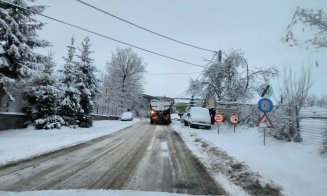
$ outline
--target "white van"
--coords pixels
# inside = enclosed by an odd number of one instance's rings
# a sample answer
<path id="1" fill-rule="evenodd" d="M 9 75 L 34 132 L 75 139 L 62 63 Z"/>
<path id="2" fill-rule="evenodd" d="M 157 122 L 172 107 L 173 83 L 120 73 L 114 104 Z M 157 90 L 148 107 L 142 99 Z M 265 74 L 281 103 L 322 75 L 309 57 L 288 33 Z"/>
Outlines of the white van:
<path id="1" fill-rule="evenodd" d="M 184 123 L 185 125 L 189 125 L 192 128 L 198 127 L 199 128 L 211 129 L 211 119 L 209 111 L 207 108 L 197 107 L 190 107 L 187 111 L 187 115 L 185 119 L 184 118 Z"/>

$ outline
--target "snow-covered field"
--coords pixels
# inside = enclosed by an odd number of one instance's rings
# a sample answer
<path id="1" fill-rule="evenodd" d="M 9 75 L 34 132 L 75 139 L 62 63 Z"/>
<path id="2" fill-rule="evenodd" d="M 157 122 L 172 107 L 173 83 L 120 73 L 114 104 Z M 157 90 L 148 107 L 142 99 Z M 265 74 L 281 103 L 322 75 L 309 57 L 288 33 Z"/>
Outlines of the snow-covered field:
<path id="1" fill-rule="evenodd" d="M 236 133 L 233 132 L 233 128 L 224 125 L 220 126 L 220 134 L 218 135 L 216 125 L 211 130 L 193 129 L 184 126 L 178 122 L 174 122 L 172 125 L 182 136 L 184 140 L 195 155 L 205 159 L 210 159 L 210 157 L 206 157 L 201 154 L 201 145 L 197 145 L 195 140 L 202 140 L 234 157 L 237 161 L 242 162 L 249 166 L 250 170 L 258 173 L 262 176 L 262 180 L 267 182 L 272 181 L 277 185 L 282 188 L 282 194 L 286 195 L 303 196 L 311 195 L 320 196 L 327 195 L 327 157 L 320 154 L 317 148 L 311 145 L 305 145 L 301 143 L 288 142 L 278 141 L 270 137 L 266 138 L 266 146 L 263 145 L 263 133 L 258 132 L 258 128 L 249 128 L 245 126 L 236 127 Z M 216 179 L 227 179 L 227 176 L 218 175 Z M 230 192 L 236 189 L 231 188 Z"/>
<path id="2" fill-rule="evenodd" d="M 78 128 L 74 129 L 66 127 L 62 127 L 61 129 L 43 130 L 35 130 L 33 126 L 31 126 L 25 129 L 20 129 L 4 131 L 0 131 L 0 165 L 2 165 L 15 161 L 28 158 L 37 155 L 67 147 L 109 134 L 130 126 L 140 121 L 139 119 L 135 119 L 132 121 L 120 121 L 112 120 L 94 121 L 94 125 L 90 128 Z"/>

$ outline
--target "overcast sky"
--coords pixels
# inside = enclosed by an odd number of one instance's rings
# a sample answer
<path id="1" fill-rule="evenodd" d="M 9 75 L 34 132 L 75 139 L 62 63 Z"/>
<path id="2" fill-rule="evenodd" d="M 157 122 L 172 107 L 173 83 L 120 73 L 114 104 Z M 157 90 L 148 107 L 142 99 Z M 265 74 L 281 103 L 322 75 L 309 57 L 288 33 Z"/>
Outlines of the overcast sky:
<path id="1" fill-rule="evenodd" d="M 279 40 L 285 34 L 285 30 L 297 6 L 305 8 L 322 8 L 327 11 L 327 0 L 202 0 L 164 0 L 160 1 L 148 0 L 84 0 L 84 1 L 111 13 L 142 26 L 175 39 L 209 49 L 228 51 L 232 49 L 238 49 L 242 50 L 250 66 L 262 67 L 275 66 L 280 68 L 285 67 L 291 67 L 298 70 L 301 66 L 314 65 L 317 60 L 319 67 L 313 66 L 314 85 L 311 92 L 320 96 L 327 95 L 327 49 L 312 49 L 307 50 L 303 47 L 288 47 Z M 44 14 L 94 31 L 137 46 L 196 64 L 205 65 L 207 59 L 211 59 L 212 53 L 188 47 L 165 39 L 136 28 L 84 5 L 74 0 L 39 0 L 35 3 L 48 6 Z M 146 68 L 147 72 L 145 84 L 145 93 L 151 95 L 177 97 L 184 96 L 191 78 L 196 78 L 202 70 L 202 68 L 181 63 L 150 54 L 137 49 L 132 49 L 142 57 L 147 64 Z M 84 36 L 89 36 L 92 43 L 93 56 L 97 69 L 104 71 L 106 62 L 111 59 L 112 52 L 118 47 L 129 47 L 92 34 L 40 17 L 39 19 L 47 24 L 39 33 L 40 37 L 51 42 L 56 56 L 56 60 L 59 65 L 63 63 L 62 56 L 66 56 L 66 47 L 70 42 L 70 37 L 74 36 L 79 46 Z M 165 73 L 185 73 L 183 74 L 153 75 Z M 274 87 L 277 91 L 276 82 Z"/>

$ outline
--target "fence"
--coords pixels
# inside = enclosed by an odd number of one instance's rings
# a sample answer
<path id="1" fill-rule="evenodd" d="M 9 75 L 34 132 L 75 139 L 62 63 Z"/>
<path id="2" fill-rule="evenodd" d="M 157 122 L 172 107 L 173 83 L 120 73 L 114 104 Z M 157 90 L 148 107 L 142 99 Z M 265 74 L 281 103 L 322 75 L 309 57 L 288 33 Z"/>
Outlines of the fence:
<path id="1" fill-rule="evenodd" d="M 123 112 L 123 110 L 121 108 L 109 105 L 110 104 L 95 104 L 93 114 L 104 115 L 108 116 L 112 116 L 119 117 Z"/>
<path id="2" fill-rule="evenodd" d="M 303 141 L 303 143 L 320 147 L 323 143 L 327 133 L 327 108 L 321 107 L 309 107 L 307 108 L 303 108 L 300 113 L 300 131 Z"/>
<path id="3" fill-rule="evenodd" d="M 288 131 L 292 126 L 296 125 L 296 120 L 299 120 L 299 132 L 301 137 L 304 144 L 318 146 L 316 147 L 321 147 L 326 138 L 327 130 L 327 107 L 313 107 L 303 108 L 300 113 L 296 118 L 295 113 L 290 116 L 284 114 L 283 105 L 276 106 L 274 106 L 274 110 L 268 114 L 274 126 L 274 129 L 272 129 L 272 133 L 276 138 L 281 139 L 285 139 L 290 136 Z M 253 104 L 254 105 L 244 104 L 238 104 L 238 113 L 240 117 L 241 123 L 245 123 L 253 127 L 260 116 L 261 115 L 257 108 L 257 105 Z"/>

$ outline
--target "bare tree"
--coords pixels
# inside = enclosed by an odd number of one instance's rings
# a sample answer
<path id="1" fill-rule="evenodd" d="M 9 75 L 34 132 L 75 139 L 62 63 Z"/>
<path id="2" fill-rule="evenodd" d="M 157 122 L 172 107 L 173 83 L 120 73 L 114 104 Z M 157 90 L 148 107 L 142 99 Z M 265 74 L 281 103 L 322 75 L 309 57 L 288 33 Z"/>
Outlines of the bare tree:
<path id="1" fill-rule="evenodd" d="M 107 74 L 104 80 L 105 91 L 108 96 L 108 101 L 116 105 L 118 104 L 122 111 L 123 110 L 130 109 L 136 101 L 137 102 L 143 92 L 143 79 L 145 71 L 145 65 L 142 58 L 137 55 L 131 48 L 122 49 L 118 47 L 112 55 L 111 61 L 107 63 L 107 69 L 106 67 Z"/>
<path id="2" fill-rule="evenodd" d="M 292 126 L 288 127 L 290 130 L 290 134 L 293 135 L 295 140 L 300 139 L 299 130 L 299 117 L 298 119 L 299 112 L 306 102 L 309 91 L 312 85 L 311 74 L 311 67 L 302 67 L 301 75 L 297 77 L 295 73 L 294 73 L 292 69 L 286 69 L 285 67 L 283 74 L 281 82 L 280 93 L 282 97 L 282 104 L 284 111 L 284 115 L 293 119 L 291 122 Z"/>
<path id="3" fill-rule="evenodd" d="M 311 107 L 323 107 L 327 106 L 327 96 L 319 97 L 317 95 L 313 94 L 313 95 L 308 96 L 306 102 L 306 106 Z"/>
<path id="4" fill-rule="evenodd" d="M 305 9 L 298 7 L 295 12 L 291 21 L 286 30 L 286 34 L 282 39 L 282 41 L 287 43 L 291 46 L 298 45 L 298 39 L 297 39 L 295 34 L 299 32 L 300 31 L 296 31 L 297 28 L 301 27 L 301 22 L 304 26 L 311 27 L 311 31 L 313 32 L 313 37 L 308 39 L 304 41 L 304 43 L 308 43 L 318 48 L 324 47 L 323 48 L 327 47 L 327 14 L 321 9 L 317 10 L 309 9 Z M 302 27 L 302 32 L 304 32 L 306 28 Z"/>

